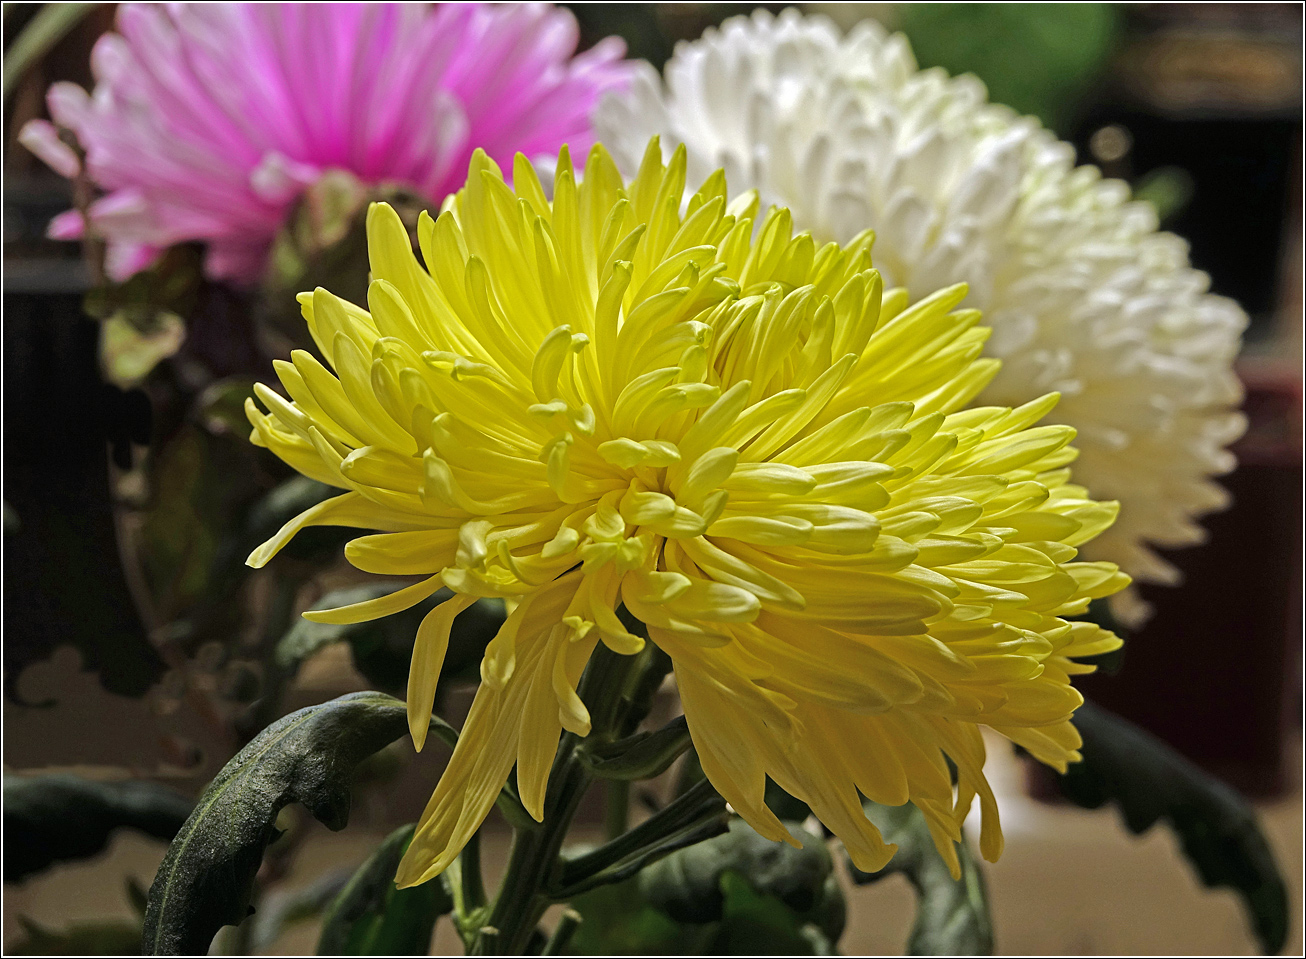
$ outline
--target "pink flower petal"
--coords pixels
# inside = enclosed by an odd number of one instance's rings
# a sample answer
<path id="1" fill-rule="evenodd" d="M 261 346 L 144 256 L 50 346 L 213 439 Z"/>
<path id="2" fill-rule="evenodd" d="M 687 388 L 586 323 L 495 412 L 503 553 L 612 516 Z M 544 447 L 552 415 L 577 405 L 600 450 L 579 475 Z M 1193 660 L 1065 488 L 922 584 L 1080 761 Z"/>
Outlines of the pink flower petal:
<path id="1" fill-rule="evenodd" d="M 106 248 L 105 268 L 110 278 L 117 282 L 122 282 L 139 272 L 151 266 L 158 258 L 162 251 L 159 247 L 147 244 L 124 242 L 110 242 Z"/>
<path id="2" fill-rule="evenodd" d="M 56 172 L 69 179 L 76 177 L 81 172 L 81 163 L 75 151 L 60 139 L 57 128 L 47 120 L 32 120 L 25 124 L 19 134 L 18 139 L 25 147 L 42 160 Z"/>
<path id="3" fill-rule="evenodd" d="M 84 233 L 85 225 L 81 212 L 77 210 L 69 210 L 54 216 L 47 227 L 47 236 L 52 239 L 68 241 L 81 239 Z"/>
<path id="4" fill-rule="evenodd" d="M 273 203 L 289 203 L 307 187 L 321 177 L 321 168 L 295 161 L 276 151 L 272 151 L 265 154 L 259 164 L 250 174 L 250 186 L 259 197 Z"/>
<path id="5" fill-rule="evenodd" d="M 115 250 L 115 272 L 150 262 L 160 247 L 194 239 L 210 244 L 206 268 L 211 275 L 241 283 L 258 282 L 269 245 L 296 198 L 327 169 L 344 168 L 366 183 L 406 184 L 437 205 L 462 183 L 473 148 L 483 145 L 498 162 L 510 164 L 515 151 L 535 155 L 592 141 L 590 116 L 604 92 L 628 84 L 634 65 L 622 61 L 620 41 L 608 41 L 574 58 L 579 32 L 571 13 L 547 4 L 253 4 L 127 4 L 119 6 L 118 30 L 99 39 L 91 57 L 97 84 L 92 96 L 73 84 L 55 84 L 48 103 L 57 123 L 74 131 L 85 149 L 87 173 L 109 194 L 92 207 L 93 222 Z M 47 129 L 36 125 L 23 141 L 61 172 L 72 168 Z M 71 221 L 61 221 L 61 231 L 71 236 Z"/>
<path id="6" fill-rule="evenodd" d="M 47 94 L 47 106 L 53 119 L 59 125 L 78 132 L 92 112 L 91 99 L 84 89 L 70 82 L 60 82 L 51 86 Z"/>

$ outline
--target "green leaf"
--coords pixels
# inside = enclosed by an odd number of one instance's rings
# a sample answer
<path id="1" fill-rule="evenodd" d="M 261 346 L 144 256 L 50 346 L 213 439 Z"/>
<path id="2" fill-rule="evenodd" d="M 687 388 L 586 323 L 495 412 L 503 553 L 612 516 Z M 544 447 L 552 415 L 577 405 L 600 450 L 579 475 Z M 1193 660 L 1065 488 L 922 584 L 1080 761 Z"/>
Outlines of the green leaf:
<path id="1" fill-rule="evenodd" d="M 229 633 L 234 626 L 230 623 L 234 597 L 253 572 L 245 563 L 250 553 L 299 514 L 340 493 L 338 489 L 305 477 L 295 476 L 244 503 L 227 505 L 222 512 L 221 535 L 214 553 L 208 584 L 195 617 L 215 635 Z M 277 558 L 277 562 L 286 562 L 281 557 L 313 564 L 330 562 L 337 558 L 344 543 L 358 533 L 354 530 L 335 527 L 309 527 L 296 535 Z M 243 420 L 243 402 L 249 390 L 240 395 L 240 385 L 232 382 L 208 394 L 202 414 L 207 431 L 214 436 L 231 432 L 223 423 L 238 409 Z M 240 440 L 242 448 L 249 447 L 242 432 Z M 233 523 L 232 515 L 241 517 Z M 239 395 L 239 404 L 232 403 Z"/>
<path id="2" fill-rule="evenodd" d="M 917 915 L 908 943 L 908 955 L 990 955 L 993 951 L 992 921 L 983 876 L 966 842 L 957 843 L 957 851 L 962 869 L 962 879 L 954 881 L 946 864 L 938 853 L 923 817 L 913 804 L 891 807 L 865 802 L 864 809 L 888 842 L 897 844 L 898 850 L 886 868 L 870 875 L 850 865 L 853 881 L 859 884 L 874 882 L 888 875 L 902 873 L 913 885 L 918 895 Z"/>
<path id="3" fill-rule="evenodd" d="M 715 927 L 684 927 L 644 900 L 639 893 L 639 881 L 637 876 L 622 883 L 597 887 L 575 898 L 571 905 L 582 917 L 582 921 L 572 940 L 572 951 L 580 955 L 703 954 L 700 944 L 706 944 Z"/>
<path id="4" fill-rule="evenodd" d="M 19 81 L 32 66 L 49 52 L 89 13 L 99 4 L 93 3 L 48 3 L 34 15 L 22 32 L 13 41 L 5 52 L 3 67 L 3 100 L 7 104 Z"/>
<path id="5" fill-rule="evenodd" d="M 753 889 L 776 898 L 790 910 L 803 916 L 820 908 L 827 893 L 825 881 L 832 873 L 832 862 L 824 840 L 795 823 L 785 823 L 804 847 L 800 849 L 761 837 L 741 819 L 733 819 L 727 833 L 674 854 L 646 868 L 640 878 L 640 889 L 648 901 L 679 921 L 697 923 L 719 920 L 724 914 L 725 895 L 720 886 L 721 875 L 729 870 L 746 876 Z M 843 929 L 830 927 L 830 937 L 836 940 Z"/>
<path id="6" fill-rule="evenodd" d="M 179 244 L 168 248 L 152 266 L 135 274 L 124 281 L 104 283 L 89 290 L 82 301 L 86 314 L 103 322 L 115 317 L 145 334 L 157 325 L 161 313 L 181 317 L 193 317 L 199 312 L 203 282 L 202 252 L 198 244 Z"/>
<path id="7" fill-rule="evenodd" d="M 284 524 L 318 503 L 341 495 L 341 490 L 304 477 L 294 477 L 282 483 L 263 498 L 249 513 L 239 552 L 234 557 L 247 576 L 246 559 L 251 552 L 276 533 Z M 345 543 L 359 535 L 356 529 L 332 526 L 311 526 L 299 531 L 277 556 L 312 564 L 335 561 Z"/>
<path id="8" fill-rule="evenodd" d="M 1123 17 L 1108 3 L 1087 3 L 1068 5 L 1044 3 L 1006 4 L 913 3 L 901 6 L 902 26 L 922 67 L 942 66 L 954 75 L 973 72 L 987 85 L 992 102 L 1006 104 L 1021 113 L 1034 113 L 1055 130 L 1062 130 L 1073 117 L 1073 110 L 1095 76 L 1105 67 L 1120 32 Z"/>
<path id="9" fill-rule="evenodd" d="M 437 918 L 453 909 L 453 901 L 441 879 L 402 890 L 397 888 L 394 879 L 399 863 L 411 840 L 415 827 L 409 824 L 393 832 L 357 871 L 331 905 L 321 932 L 317 950 L 319 955 L 427 955 Z"/>
<path id="10" fill-rule="evenodd" d="M 267 845 L 276 837 L 275 819 L 283 806 L 300 801 L 331 830 L 343 829 L 349 817 L 351 776 L 358 762 L 407 733 L 406 709 L 401 701 L 377 692 L 353 693 L 291 714 L 268 727 L 234 757 L 213 780 L 170 847 L 150 889 L 144 932 L 144 953 L 156 955 L 204 954 L 217 931 L 225 924 L 238 924 L 246 918 L 256 873 Z"/>
<path id="11" fill-rule="evenodd" d="M 1075 713 L 1075 724 L 1083 739 L 1082 762 L 1071 765 L 1059 782 L 1066 797 L 1084 808 L 1097 808 L 1109 801 L 1116 803 L 1130 832 L 1140 834 L 1165 819 L 1179 836 L 1184 852 L 1208 887 L 1230 887 L 1241 896 L 1263 950 L 1275 954 L 1285 947 L 1289 924 L 1287 888 L 1251 805 L 1225 784 L 1201 770 L 1162 741 L 1120 717 L 1087 702 Z"/>
<path id="12" fill-rule="evenodd" d="M 762 838 L 741 820 L 734 819 L 726 833 L 673 853 L 619 884 L 595 888 L 571 901 L 583 920 L 573 942 L 577 952 L 593 954 L 629 954 L 636 953 L 753 955 L 762 954 L 830 954 L 845 925 L 846 907 L 825 842 L 794 823 L 786 823 L 803 845 L 802 850 Z"/>
<path id="13" fill-rule="evenodd" d="M 723 897 L 723 916 L 709 949 L 713 954 L 734 955 L 760 955 L 831 954 L 832 945 L 821 931 L 805 922 L 778 897 L 757 890 L 744 875 L 729 869 L 720 876 L 719 884 Z"/>
<path id="14" fill-rule="evenodd" d="M 206 437 L 197 429 L 187 427 L 182 429 L 151 458 L 152 503 L 145 513 L 140 535 L 142 546 L 142 570 L 156 604 L 169 619 L 195 601 L 206 587 L 220 529 L 216 497 L 208 495 L 218 478 L 211 464 L 211 449 Z"/>
<path id="15" fill-rule="evenodd" d="M 172 624 L 172 638 L 179 636 L 177 619 L 184 615 L 191 623 L 207 614 L 216 614 L 222 625 L 213 624 L 203 639 L 229 643 L 231 634 L 238 631 L 238 608 L 231 598 L 251 574 L 244 561 L 255 545 L 239 520 L 232 519 L 255 511 L 263 494 L 253 468 L 254 448 L 242 437 L 212 432 L 199 412 L 153 446 L 146 462 L 148 496 L 140 534 L 140 564 L 159 616 Z M 308 497 L 325 498 L 327 487 L 313 483 Z M 335 541 L 332 557 L 339 551 L 339 540 Z"/>
<path id="16" fill-rule="evenodd" d="M 617 741 L 581 749 L 581 760 L 597 777 L 625 781 L 651 779 L 661 774 L 692 744 L 685 718 L 681 715 L 656 731 L 638 733 Z"/>
<path id="17" fill-rule="evenodd" d="M 355 666 L 375 687 L 398 694 L 405 690 L 413 644 L 420 621 L 433 607 L 453 595 L 442 589 L 429 599 L 408 610 L 382 619 L 353 624 L 323 624 L 300 619 L 277 645 L 276 662 L 283 668 L 292 668 L 324 647 L 337 642 L 349 642 Z M 479 662 L 506 615 L 502 600 L 481 599 L 455 619 L 442 672 L 443 677 L 469 673 Z M 374 583 L 334 591 L 322 597 L 312 609 L 328 609 L 377 598 L 401 588 L 391 583 Z"/>
<path id="18" fill-rule="evenodd" d="M 18 919 L 24 930 L 23 938 L 5 947 L 6 954 L 21 955 L 70 955 L 75 956 L 140 955 L 141 931 L 139 924 L 124 920 L 76 922 L 63 930 L 51 930 L 21 915 Z"/>
<path id="19" fill-rule="evenodd" d="M 1189 206 L 1195 194 L 1195 182 L 1191 174 L 1178 166 L 1163 166 L 1150 171 L 1138 179 L 1133 188 L 1134 199 L 1151 203 L 1156 210 L 1158 222 L 1163 225 L 1170 223 Z"/>
<path id="20" fill-rule="evenodd" d="M 564 861 L 556 887 L 550 892 L 557 901 L 564 901 L 594 886 L 621 882 L 657 860 L 726 832 L 726 804 L 709 782 L 703 780 L 644 822 L 598 848 Z"/>
<path id="21" fill-rule="evenodd" d="M 5 776 L 3 784 L 5 841 L 3 847 L 4 881 L 16 883 L 56 862 L 88 858 L 104 850 L 116 828 L 131 828 L 162 840 L 172 840 L 191 811 L 192 802 L 168 788 L 147 781 L 97 782 L 64 773 L 32 777 Z"/>
<path id="22" fill-rule="evenodd" d="M 169 311 L 159 310 L 150 316 L 147 324 L 133 322 L 124 312 L 117 312 L 104 321 L 101 339 L 101 361 L 105 379 L 123 389 L 130 389 L 144 382 L 159 363 L 175 354 L 184 342 L 186 331 L 182 318 Z"/>
<path id="23" fill-rule="evenodd" d="M 262 896 L 257 912 L 248 920 L 252 925 L 248 939 L 250 953 L 264 953 L 288 927 L 314 918 L 322 914 L 333 902 L 355 873 L 352 867 L 334 869 L 318 877 L 307 886 L 290 891 L 274 890 Z"/>

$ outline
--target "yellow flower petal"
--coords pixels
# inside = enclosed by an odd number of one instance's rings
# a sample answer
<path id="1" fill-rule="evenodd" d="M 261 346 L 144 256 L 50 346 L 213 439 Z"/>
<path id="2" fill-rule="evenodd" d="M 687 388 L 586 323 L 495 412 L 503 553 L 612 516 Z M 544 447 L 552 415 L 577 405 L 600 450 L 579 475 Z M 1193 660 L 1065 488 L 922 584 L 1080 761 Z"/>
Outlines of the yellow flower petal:
<path id="1" fill-rule="evenodd" d="M 865 870 L 881 868 L 893 852 L 862 812 L 859 797 L 918 805 L 944 858 L 955 871 L 961 820 L 977 798 L 983 813 L 980 847 L 991 858 L 1002 850 L 996 805 L 984 777 L 981 726 L 991 726 L 1055 766 L 1075 759 L 1073 674 L 1092 669 L 1074 660 L 1115 648 L 1112 634 L 1064 619 L 1128 583 L 1113 564 L 1075 562 L 1077 548 L 1107 527 L 1117 512 L 1070 482 L 1073 430 L 1053 423 L 1054 394 L 1016 408 L 963 408 L 997 370 L 981 353 L 988 335 L 959 285 L 915 299 L 903 290 L 884 291 L 866 233 L 842 247 L 794 234 L 788 210 L 769 210 L 755 230 L 756 194 L 732 201 L 718 172 L 683 207 L 687 158 L 652 141 L 636 176 L 625 184 L 602 146 L 594 147 L 579 179 L 565 151 L 559 156 L 551 203 L 526 159 L 514 160 L 512 187 L 484 152 L 473 155 L 466 187 L 417 229 L 423 269 L 395 212 L 375 204 L 367 215 L 373 276 L 367 312 L 321 290 L 300 299 L 315 339 L 334 372 L 304 352 L 276 366 L 289 399 L 263 386 L 248 407 L 254 438 L 299 471 L 350 491 L 299 516 L 250 558 L 262 565 L 302 526 L 334 522 L 373 530 L 349 544 L 345 556 L 363 571 L 427 577 L 383 599 L 310 616 L 321 622 L 353 622 L 405 608 L 444 585 L 458 594 L 424 618 L 415 646 L 408 695 L 414 740 L 420 747 L 452 618 L 479 596 L 505 597 L 511 613 L 486 650 L 473 709 L 400 868 L 400 886 L 425 881 L 445 869 L 483 819 L 514 765 L 523 805 L 539 818 L 561 730 L 587 736 L 592 720 L 575 687 L 598 642 L 625 656 L 645 645 L 616 614 L 620 603 L 672 659 L 690 732 L 707 778 L 763 836 L 793 841 L 763 800 L 767 777 L 807 802 Z"/>

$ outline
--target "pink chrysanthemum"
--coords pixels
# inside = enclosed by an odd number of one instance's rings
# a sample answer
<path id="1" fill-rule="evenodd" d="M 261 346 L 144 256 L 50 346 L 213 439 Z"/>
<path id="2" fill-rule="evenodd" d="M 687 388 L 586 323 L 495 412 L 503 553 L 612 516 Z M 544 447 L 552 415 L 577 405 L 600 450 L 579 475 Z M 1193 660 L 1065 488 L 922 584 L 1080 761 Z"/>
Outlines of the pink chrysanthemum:
<path id="1" fill-rule="evenodd" d="M 54 122 L 73 132 L 84 150 L 89 177 L 107 192 L 88 210 L 95 230 L 109 242 L 107 269 L 118 280 L 145 268 L 170 244 L 198 240 L 208 244 L 206 270 L 212 278 L 257 282 L 271 241 L 299 194 L 329 169 L 344 169 L 366 183 L 402 184 L 437 203 L 458 187 L 476 146 L 506 165 L 515 153 L 550 154 L 566 141 L 581 156 L 592 141 L 590 115 L 603 92 L 626 83 L 630 71 L 621 41 L 612 37 L 573 59 L 579 32 L 571 13 L 548 5 L 323 5 L 233 4 L 123 4 L 118 15 L 118 31 L 102 37 L 93 51 L 94 94 L 66 82 L 52 86 L 47 99 Z M 78 174 L 79 162 L 50 122 L 34 121 L 23 130 L 22 141 L 65 177 Z M 58 239 L 77 239 L 85 228 L 80 214 L 71 210 L 52 221 L 49 234 Z"/>

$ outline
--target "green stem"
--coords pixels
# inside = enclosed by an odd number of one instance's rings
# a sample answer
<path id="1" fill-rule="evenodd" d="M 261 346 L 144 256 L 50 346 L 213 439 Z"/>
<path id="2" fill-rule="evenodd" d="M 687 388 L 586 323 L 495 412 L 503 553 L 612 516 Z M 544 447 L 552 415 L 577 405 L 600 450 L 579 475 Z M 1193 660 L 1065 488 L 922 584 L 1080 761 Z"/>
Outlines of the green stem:
<path id="1" fill-rule="evenodd" d="M 23 75 L 39 60 L 47 54 L 99 4 L 93 3 L 62 3 L 46 5 L 35 14 L 6 51 L 3 68 L 3 99 L 6 106 Z M 15 5 L 4 4 L 6 17 Z"/>
<path id="2" fill-rule="evenodd" d="M 625 833 L 628 827 L 628 819 L 630 783 L 624 780 L 610 780 L 605 783 L 606 795 L 606 802 L 604 826 L 605 838 L 610 841 Z"/>
<path id="3" fill-rule="evenodd" d="M 474 955 L 522 955 L 544 912 L 552 902 L 546 891 L 561 868 L 560 852 L 572 820 L 592 777 L 576 752 L 582 739 L 569 731 L 562 736 L 549 776 L 544 806 L 544 819 L 537 829 L 515 829 L 505 876 L 486 923 L 495 933 L 479 935 L 469 951 Z M 629 688 L 649 662 L 649 656 L 619 656 L 600 644 L 582 677 L 578 692 L 590 712 L 592 724 L 591 738 L 608 739 L 619 735 L 623 723 L 628 722 Z"/>
<path id="4" fill-rule="evenodd" d="M 548 890 L 555 901 L 563 901 L 590 888 L 611 881 L 619 881 L 655 859 L 684 846 L 724 831 L 726 827 L 726 803 L 707 780 L 702 780 L 649 819 L 615 839 L 586 854 L 564 862 L 558 872 L 558 885 Z"/>
<path id="5" fill-rule="evenodd" d="M 499 932 L 492 942 L 480 936 L 470 952 L 474 955 L 521 955 L 540 919 L 551 902 L 543 891 L 558 865 L 562 845 L 590 778 L 573 756 L 577 738 L 567 733 L 550 775 L 549 791 L 546 798 L 544 828 L 535 831 L 521 830 L 515 832 L 505 877 L 486 924 Z"/>
<path id="6" fill-rule="evenodd" d="M 565 952 L 582 921 L 581 914 L 570 908 L 564 911 L 555 930 L 550 937 L 543 950 L 542 955 L 548 956 L 561 955 Z"/>
<path id="7" fill-rule="evenodd" d="M 486 904 L 486 896 L 482 876 L 480 846 L 480 833 L 478 829 L 471 837 L 459 856 L 461 866 L 459 879 L 462 899 L 465 908 L 469 911 L 480 908 Z"/>

